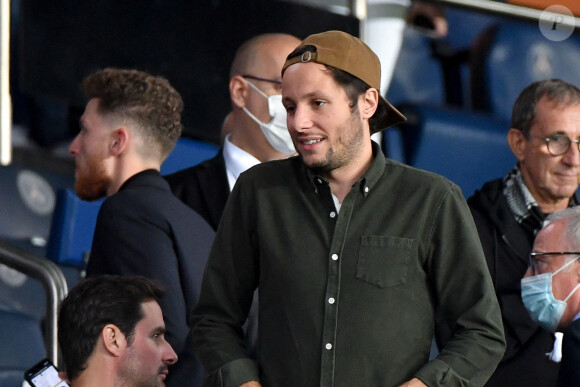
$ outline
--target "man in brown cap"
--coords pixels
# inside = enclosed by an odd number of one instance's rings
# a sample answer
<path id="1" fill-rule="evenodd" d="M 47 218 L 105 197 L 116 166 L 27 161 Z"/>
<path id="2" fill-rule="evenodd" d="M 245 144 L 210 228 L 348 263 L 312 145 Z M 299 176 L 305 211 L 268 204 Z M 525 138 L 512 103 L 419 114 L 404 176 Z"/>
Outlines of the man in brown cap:
<path id="1" fill-rule="evenodd" d="M 376 55 L 360 40 L 337 30 L 309 36 L 288 57 L 282 71 L 282 99 L 287 111 L 287 126 L 299 156 L 261 164 L 240 175 L 228 202 L 205 271 L 201 294 L 192 318 L 195 349 L 207 372 L 205 386 L 435 386 L 482 385 L 501 359 L 505 346 L 500 313 L 474 223 L 459 188 L 444 178 L 385 159 L 377 144 L 371 141 L 370 134 L 403 121 L 404 117 L 379 94 L 380 64 Z M 241 331 L 255 288 L 259 287 L 259 350 L 257 362 L 248 358 Z M 429 360 L 436 309 L 453 328 L 454 336 L 436 358 Z"/>

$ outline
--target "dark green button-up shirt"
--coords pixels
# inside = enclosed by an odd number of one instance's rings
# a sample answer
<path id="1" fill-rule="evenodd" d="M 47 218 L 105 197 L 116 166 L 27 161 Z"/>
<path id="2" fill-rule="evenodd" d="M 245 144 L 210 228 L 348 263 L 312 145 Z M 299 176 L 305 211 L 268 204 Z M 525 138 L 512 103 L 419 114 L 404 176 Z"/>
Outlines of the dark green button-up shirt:
<path id="1" fill-rule="evenodd" d="M 298 157 L 258 165 L 240 176 L 226 207 L 205 272 L 200 300 L 193 314 L 193 329 L 196 351 L 209 374 L 206 380 L 207 386 L 236 386 L 248 380 L 260 380 L 263 386 L 395 386 L 416 376 L 431 386 L 482 385 L 491 374 L 502 356 L 505 346 L 499 309 L 474 223 L 459 188 L 444 178 L 385 159 L 377 146 L 373 143 L 374 161 L 366 174 L 354 185 L 337 213 L 328 182 L 305 167 Z M 241 328 L 246 318 L 255 287 L 259 287 L 259 360 L 255 362 L 247 357 Z M 429 360 L 434 324 L 434 315 L 437 307 L 454 331 L 454 336 L 435 359 Z"/>

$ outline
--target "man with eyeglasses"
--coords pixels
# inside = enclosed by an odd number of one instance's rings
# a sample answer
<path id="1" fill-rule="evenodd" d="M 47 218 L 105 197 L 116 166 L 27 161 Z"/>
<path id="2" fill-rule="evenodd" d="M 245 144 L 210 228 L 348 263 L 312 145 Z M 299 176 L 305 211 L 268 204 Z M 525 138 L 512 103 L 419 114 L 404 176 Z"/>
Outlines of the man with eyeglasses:
<path id="1" fill-rule="evenodd" d="M 557 377 L 559 365 L 547 356 L 554 349 L 554 335 L 538 326 L 529 316 L 522 302 L 520 294 L 520 281 L 528 267 L 528 256 L 535 236 L 547 214 L 578 204 L 575 194 L 580 180 L 580 89 L 561 80 L 553 79 L 535 82 L 524 89 L 518 97 L 513 108 L 511 126 L 507 138 L 510 146 L 517 159 L 517 164 L 504 178 L 488 182 L 468 200 L 477 228 L 502 311 L 507 348 L 503 359 L 486 386 L 508 386 L 515 385 L 538 386 L 553 386 Z"/>
<path id="2" fill-rule="evenodd" d="M 546 218 L 545 224 L 536 237 L 533 250 L 530 255 L 530 268 L 521 282 L 523 302 L 530 315 L 531 319 L 547 331 L 553 332 L 557 330 L 564 332 L 561 367 L 558 378 L 558 386 L 575 386 L 580 385 L 580 332 L 580 292 L 576 291 L 580 288 L 580 207 L 574 207 L 555 212 Z"/>
<path id="3" fill-rule="evenodd" d="M 166 177 L 174 194 L 201 215 L 216 230 L 219 223 L 228 197 L 239 175 L 251 167 L 262 162 L 284 158 L 296 152 L 286 126 L 286 112 L 281 101 L 281 70 L 287 55 L 300 43 L 299 39 L 289 34 L 273 33 L 259 35 L 248 40 L 237 49 L 231 68 L 229 85 L 232 110 L 224 121 L 224 127 L 222 131 L 225 135 L 223 147 L 216 157 L 198 165 L 177 172 Z"/>

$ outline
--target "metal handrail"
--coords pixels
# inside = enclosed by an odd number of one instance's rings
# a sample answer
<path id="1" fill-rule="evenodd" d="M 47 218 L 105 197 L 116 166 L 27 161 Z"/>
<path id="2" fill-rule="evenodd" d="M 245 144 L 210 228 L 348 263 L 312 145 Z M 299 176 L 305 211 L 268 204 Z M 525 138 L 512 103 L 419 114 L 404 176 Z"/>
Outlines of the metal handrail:
<path id="1" fill-rule="evenodd" d="M 532 21 L 537 21 L 549 19 L 550 17 L 557 18 L 562 16 L 562 14 L 540 10 L 518 5 L 509 4 L 491 0 L 422 0 L 429 2 L 444 5 L 467 9 L 474 11 Z M 350 0 L 349 4 L 352 15 L 362 20 L 367 17 L 366 10 L 366 0 Z M 580 27 L 580 18 L 566 15 L 566 17 L 558 19 L 559 24 L 575 27 Z"/>
<path id="2" fill-rule="evenodd" d="M 491 0 L 423 0 L 428 2 L 457 7 L 501 16 L 505 16 L 513 18 L 524 19 L 531 21 L 535 21 L 546 20 L 552 17 L 558 18 L 558 23 L 563 25 L 575 27 L 580 27 L 580 18 L 567 15 L 561 19 L 562 14 L 553 12 L 545 11 L 524 6 L 515 5 Z"/>
<path id="3" fill-rule="evenodd" d="M 39 281 L 45 289 L 47 302 L 46 309 L 45 340 L 47 351 L 47 357 L 51 359 L 58 368 L 59 365 L 57 330 L 57 318 L 58 308 L 68 291 L 68 287 L 64 275 L 59 267 L 55 263 L 21 248 L 15 246 L 5 240 L 0 239 L 0 262 Z"/>

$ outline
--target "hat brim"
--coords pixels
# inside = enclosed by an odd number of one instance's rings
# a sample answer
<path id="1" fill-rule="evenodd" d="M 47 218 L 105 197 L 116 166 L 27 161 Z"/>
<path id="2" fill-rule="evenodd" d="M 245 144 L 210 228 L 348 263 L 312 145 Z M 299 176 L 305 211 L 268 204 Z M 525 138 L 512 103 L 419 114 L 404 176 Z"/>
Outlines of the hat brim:
<path id="1" fill-rule="evenodd" d="M 379 104 L 383 106 L 383 107 L 387 113 L 386 118 L 376 126 L 372 133 L 376 133 L 380 131 L 399 124 L 406 122 L 406 117 L 385 99 L 382 95 L 379 99 Z"/>

